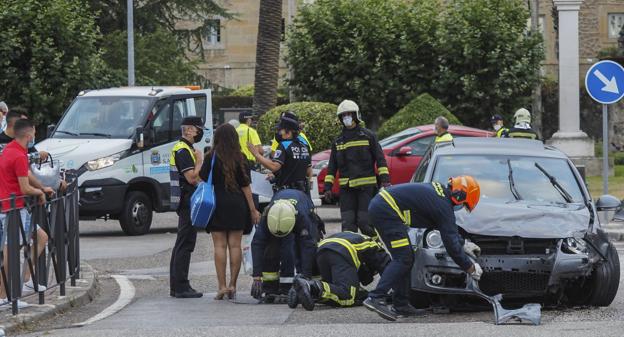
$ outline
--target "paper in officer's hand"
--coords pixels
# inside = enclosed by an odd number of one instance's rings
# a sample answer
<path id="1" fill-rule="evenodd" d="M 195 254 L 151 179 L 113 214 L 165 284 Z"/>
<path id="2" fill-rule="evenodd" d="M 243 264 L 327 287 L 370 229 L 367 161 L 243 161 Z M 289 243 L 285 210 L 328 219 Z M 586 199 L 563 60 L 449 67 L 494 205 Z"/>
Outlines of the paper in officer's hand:
<path id="1" fill-rule="evenodd" d="M 270 198 L 272 198 L 273 194 L 273 190 L 270 182 L 266 179 L 266 175 L 255 171 L 251 171 L 251 179 L 252 183 L 251 185 L 252 193 Z"/>

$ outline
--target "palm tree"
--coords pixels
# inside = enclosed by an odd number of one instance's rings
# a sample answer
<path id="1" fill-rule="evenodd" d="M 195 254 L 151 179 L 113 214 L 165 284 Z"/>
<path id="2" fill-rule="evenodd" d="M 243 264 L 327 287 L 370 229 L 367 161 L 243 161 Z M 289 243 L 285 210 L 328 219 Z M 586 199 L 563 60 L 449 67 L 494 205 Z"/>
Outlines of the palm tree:
<path id="1" fill-rule="evenodd" d="M 256 58 L 253 109 L 254 113 L 258 114 L 262 114 L 276 106 L 279 68 L 279 57 L 281 36 L 282 14 L 282 0 L 260 0 L 260 6 Z"/>

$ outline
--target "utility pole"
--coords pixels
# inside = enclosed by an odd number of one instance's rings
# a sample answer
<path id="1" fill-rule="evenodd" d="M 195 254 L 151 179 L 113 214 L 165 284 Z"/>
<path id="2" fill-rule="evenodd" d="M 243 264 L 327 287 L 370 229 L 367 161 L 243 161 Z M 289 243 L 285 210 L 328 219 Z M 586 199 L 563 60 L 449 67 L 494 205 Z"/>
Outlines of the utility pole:
<path id="1" fill-rule="evenodd" d="M 127 0 L 127 28 L 128 56 L 128 86 L 135 86 L 135 76 L 134 53 L 134 34 L 133 11 L 133 0 Z"/>
<path id="2" fill-rule="evenodd" d="M 542 132 L 542 120 L 543 116 L 542 109 L 541 78 L 541 66 L 537 71 L 536 75 L 539 79 L 539 81 L 533 90 L 532 101 L 533 126 L 536 131 L 541 139 L 543 139 Z M 539 0 L 530 0 L 531 20 L 531 34 L 540 34 L 539 21 Z"/>

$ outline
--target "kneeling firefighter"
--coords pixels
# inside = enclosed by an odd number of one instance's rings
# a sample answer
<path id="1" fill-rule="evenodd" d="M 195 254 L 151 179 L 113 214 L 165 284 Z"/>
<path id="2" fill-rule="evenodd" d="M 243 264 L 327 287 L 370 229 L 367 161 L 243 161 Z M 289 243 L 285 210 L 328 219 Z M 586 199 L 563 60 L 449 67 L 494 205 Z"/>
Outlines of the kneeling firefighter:
<path id="1" fill-rule="evenodd" d="M 385 319 L 394 321 L 399 316 L 412 316 L 424 314 L 424 310 L 417 310 L 409 304 L 408 296 L 410 284 L 410 275 L 414 260 L 414 253 L 408 237 L 407 226 L 418 228 L 432 228 L 439 231 L 445 248 L 449 255 L 458 266 L 476 280 L 479 280 L 483 272 L 481 267 L 469 259 L 468 255 L 475 257 L 480 253 L 480 248 L 475 244 L 462 238 L 457 228 L 454 210 L 464 208 L 470 212 L 475 208 L 480 198 L 480 188 L 476 180 L 470 176 L 459 176 L 450 179 L 446 187 L 437 182 L 429 183 L 413 183 L 397 185 L 381 191 L 371 202 L 369 209 L 373 227 L 378 231 L 381 238 L 392 257 L 390 264 L 386 267 L 376 288 L 363 303 L 368 309 L 376 312 Z M 388 308 L 384 300 L 392 288 L 392 307 Z"/>
<path id="2" fill-rule="evenodd" d="M 352 232 L 342 232 L 333 235 L 321 241 L 318 248 L 316 260 L 321 276 L 321 281 L 314 280 L 313 281 L 298 276 L 295 280 L 294 288 L 297 292 L 297 298 L 306 310 L 313 310 L 316 300 L 327 304 L 343 307 L 349 307 L 355 305 L 360 305 L 367 295 L 366 291 L 360 287 L 360 283 L 364 285 L 370 284 L 377 273 L 382 274 L 391 257 L 378 242 L 365 235 Z"/>
<path id="3" fill-rule="evenodd" d="M 314 211 L 314 206 L 309 196 L 302 191 L 291 189 L 279 190 L 275 195 L 272 202 L 267 206 L 254 235 L 251 246 L 253 261 L 253 283 L 251 291 L 252 298 L 260 299 L 264 295 L 285 295 L 292 286 L 294 274 L 294 263 L 289 263 L 280 267 L 280 257 L 282 242 L 289 241 L 293 242 L 291 255 L 297 256 L 299 262 L 298 271 L 308 278 L 316 273 L 315 260 L 317 243 L 324 230 L 324 225 L 322 221 Z"/>

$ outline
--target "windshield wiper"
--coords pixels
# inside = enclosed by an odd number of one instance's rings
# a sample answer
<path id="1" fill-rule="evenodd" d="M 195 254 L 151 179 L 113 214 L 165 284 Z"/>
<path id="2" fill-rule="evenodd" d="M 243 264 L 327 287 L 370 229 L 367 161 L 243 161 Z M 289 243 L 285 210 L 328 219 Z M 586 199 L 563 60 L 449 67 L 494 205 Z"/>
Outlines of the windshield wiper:
<path id="1" fill-rule="evenodd" d="M 510 159 L 507 159 L 507 163 L 509 172 L 508 177 L 510 189 L 516 200 L 521 200 L 522 198 L 516 188 L 515 183 L 513 176 L 513 172 L 512 167 L 510 161 Z"/>
<path id="2" fill-rule="evenodd" d="M 109 134 L 99 133 L 81 133 L 78 135 L 87 135 L 98 136 L 103 137 L 110 138 L 113 136 Z"/>
<path id="3" fill-rule="evenodd" d="M 560 194 L 568 204 L 573 202 L 573 198 L 557 180 L 557 179 L 546 171 L 541 165 L 536 162 L 535 161 L 535 166 L 548 178 L 550 182 Z"/>
<path id="4" fill-rule="evenodd" d="M 78 134 L 71 132 L 63 130 L 56 130 L 55 132 L 63 133 L 66 134 L 74 136 L 78 136 Z"/>

